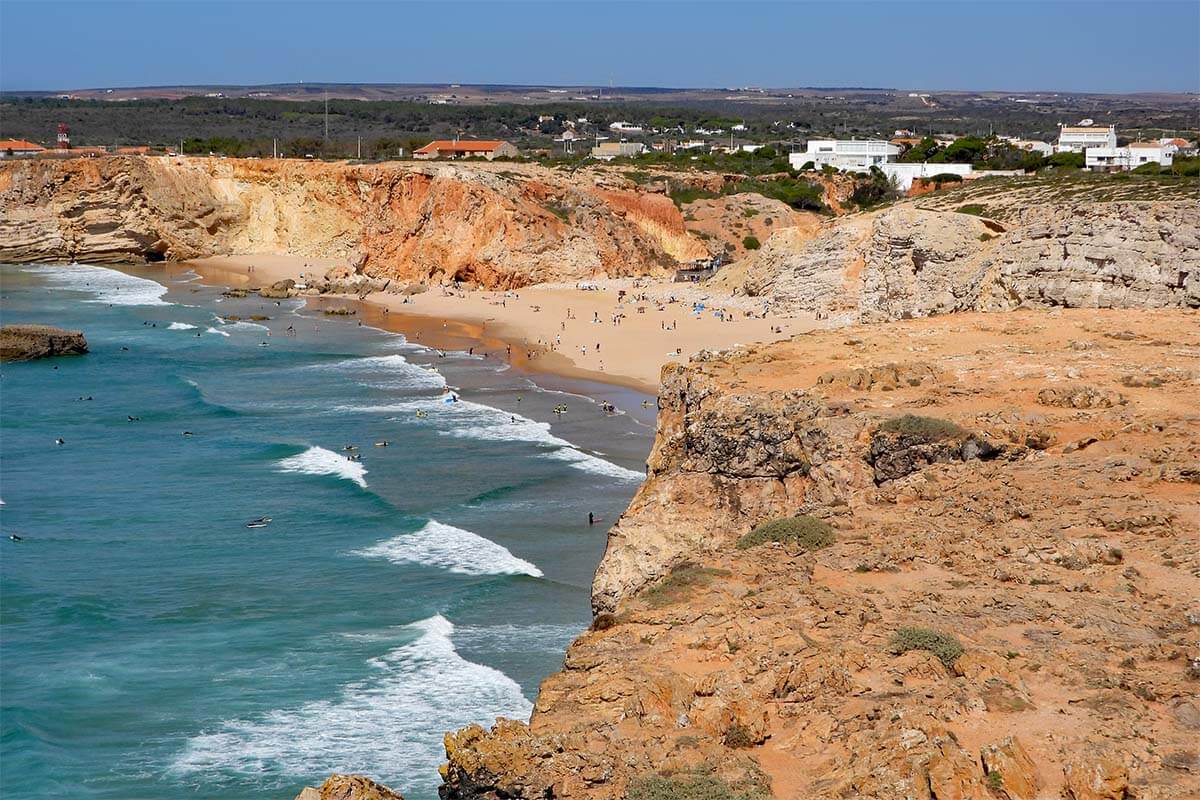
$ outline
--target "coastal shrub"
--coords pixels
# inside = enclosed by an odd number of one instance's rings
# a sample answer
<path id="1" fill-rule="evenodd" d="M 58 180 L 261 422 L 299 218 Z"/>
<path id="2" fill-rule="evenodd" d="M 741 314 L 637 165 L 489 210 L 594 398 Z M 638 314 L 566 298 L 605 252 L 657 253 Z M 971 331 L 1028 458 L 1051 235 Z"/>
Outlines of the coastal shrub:
<path id="1" fill-rule="evenodd" d="M 1048 157 L 1047 162 L 1049 166 L 1072 169 L 1081 169 L 1085 167 L 1085 153 L 1061 152 L 1052 155 Z"/>
<path id="2" fill-rule="evenodd" d="M 761 800 L 767 797 L 766 793 L 756 788 L 738 789 L 712 775 L 698 774 L 693 773 L 668 776 L 653 775 L 637 779 L 631 783 L 626 796 L 628 800 Z"/>
<path id="3" fill-rule="evenodd" d="M 890 649 L 893 654 L 899 655 L 914 650 L 923 650 L 932 653 L 949 669 L 964 652 L 964 648 L 954 636 L 930 628 L 906 627 L 897 630 L 891 641 Z"/>
<path id="4" fill-rule="evenodd" d="M 604 612 L 595 616 L 590 627 L 592 631 L 603 631 L 614 627 L 619 624 L 619 619 L 617 615 Z"/>
<path id="5" fill-rule="evenodd" d="M 989 789 L 997 792 L 1003 788 L 1003 778 L 1001 773 L 997 771 L 989 771 L 986 778 L 986 782 Z"/>
<path id="6" fill-rule="evenodd" d="M 743 247 L 748 250 L 758 250 L 761 246 L 760 242 L 754 235 L 749 235 L 743 238 L 742 243 Z"/>
<path id="7" fill-rule="evenodd" d="M 733 723 L 725 732 L 723 739 L 725 746 L 734 749 L 749 748 L 755 744 L 755 738 L 751 730 L 747 727 L 737 723 Z"/>
<path id="8" fill-rule="evenodd" d="M 685 185 L 671 190 L 669 195 L 673 202 L 679 207 L 703 199 L 712 199 L 719 196 L 717 193 Z"/>
<path id="9" fill-rule="evenodd" d="M 950 173 L 939 173 L 928 178 L 928 181 L 940 187 L 942 184 L 951 183 L 961 183 L 963 179 L 961 175 Z"/>
<path id="10" fill-rule="evenodd" d="M 747 218 L 752 218 L 760 213 L 758 209 L 751 207 L 747 207 L 743 209 L 743 215 Z"/>
<path id="11" fill-rule="evenodd" d="M 727 570 L 705 567 L 685 562 L 676 566 L 663 578 L 645 591 L 643 595 L 647 602 L 655 606 L 668 605 L 678 601 L 693 587 L 707 583 L 714 577 L 724 577 L 732 574 Z"/>
<path id="12" fill-rule="evenodd" d="M 833 527 L 823 520 L 807 515 L 799 515 L 794 517 L 778 518 L 759 525 L 739 539 L 736 545 L 738 549 L 748 549 L 769 542 L 796 543 L 806 552 L 823 548 L 835 543 L 836 535 Z"/>
<path id="13" fill-rule="evenodd" d="M 985 214 L 985 206 L 978 204 L 966 204 L 955 210 L 959 213 L 968 214 L 978 216 Z"/>
<path id="14" fill-rule="evenodd" d="M 960 426 L 948 420 L 909 414 L 889 419 L 880 425 L 879 431 L 917 439 L 922 442 L 928 443 L 963 436 L 966 432 Z"/>

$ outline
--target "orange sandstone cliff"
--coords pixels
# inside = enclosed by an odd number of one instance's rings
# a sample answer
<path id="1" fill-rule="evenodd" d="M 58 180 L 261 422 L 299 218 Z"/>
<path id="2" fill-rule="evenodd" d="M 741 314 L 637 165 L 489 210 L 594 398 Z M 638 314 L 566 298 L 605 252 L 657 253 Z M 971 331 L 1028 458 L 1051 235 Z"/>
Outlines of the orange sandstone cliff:
<path id="1" fill-rule="evenodd" d="M 0 163 L 0 261 L 139 263 L 227 254 L 268 253 L 340 259 L 374 277 L 424 281 L 463 280 L 491 288 L 509 288 L 547 281 L 663 273 L 679 259 L 700 258 L 707 251 L 685 231 L 681 213 L 664 195 L 648 193 L 623 179 L 520 164 L 393 163 L 374 165 L 290 161 L 119 157 Z"/>

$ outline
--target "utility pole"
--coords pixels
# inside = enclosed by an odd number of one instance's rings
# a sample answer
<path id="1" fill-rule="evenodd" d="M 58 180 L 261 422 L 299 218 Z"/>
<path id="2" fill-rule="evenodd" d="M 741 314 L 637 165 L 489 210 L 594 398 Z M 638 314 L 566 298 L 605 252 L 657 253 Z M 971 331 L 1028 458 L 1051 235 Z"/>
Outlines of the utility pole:
<path id="1" fill-rule="evenodd" d="M 357 151 L 357 159 L 361 161 L 361 136 L 359 136 L 357 142 L 358 142 Z"/>
<path id="2" fill-rule="evenodd" d="M 328 144 L 329 135 L 328 124 L 328 91 L 326 88 L 324 95 L 324 135 L 325 143 Z"/>
<path id="3" fill-rule="evenodd" d="M 278 159 L 277 138 L 273 138 L 273 159 Z"/>

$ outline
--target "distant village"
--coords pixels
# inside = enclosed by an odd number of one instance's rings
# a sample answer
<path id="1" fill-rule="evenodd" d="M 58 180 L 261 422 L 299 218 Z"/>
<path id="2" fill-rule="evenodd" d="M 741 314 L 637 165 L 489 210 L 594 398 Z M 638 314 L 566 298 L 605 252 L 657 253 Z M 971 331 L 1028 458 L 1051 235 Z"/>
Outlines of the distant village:
<path id="1" fill-rule="evenodd" d="M 1024 169 L 980 169 L 954 160 L 912 158 L 912 149 L 927 145 L 945 149 L 966 137 L 940 133 L 922 137 L 910 130 L 896 130 L 891 139 L 853 138 L 792 139 L 775 144 L 747 141 L 748 126 L 738 123 L 725 127 L 656 128 L 618 120 L 605 126 L 591 123 L 585 116 L 566 120 L 544 114 L 537 122 L 562 128 L 554 139 L 555 149 L 537 148 L 524 151 L 509 141 L 458 138 L 432 141 L 408 153 L 397 147 L 394 157 L 433 160 L 478 158 L 483 160 L 564 157 L 608 162 L 617 159 L 636 160 L 651 153 L 685 156 L 752 154 L 769 147 L 774 157 L 784 148 L 789 166 L 795 171 L 818 170 L 857 173 L 879 170 L 898 190 L 908 191 L 915 181 L 952 176 L 963 181 L 986 176 L 1023 174 Z M 1061 125 L 1055 143 L 999 135 L 994 140 L 1016 150 L 1048 158 L 1065 153 L 1081 155 L 1072 164 L 1094 172 L 1130 171 L 1151 164 L 1169 168 L 1176 156 L 1196 156 L 1197 143 L 1177 137 L 1120 143 L 1116 126 L 1102 126 L 1087 118 L 1074 125 Z M 59 124 L 54 148 L 19 139 L 0 140 L 0 159 L 29 158 L 98 157 L 114 155 L 178 155 L 182 150 L 168 147 L 101 147 L 72 145 L 68 125 Z M 186 154 L 223 156 L 214 152 Z"/>

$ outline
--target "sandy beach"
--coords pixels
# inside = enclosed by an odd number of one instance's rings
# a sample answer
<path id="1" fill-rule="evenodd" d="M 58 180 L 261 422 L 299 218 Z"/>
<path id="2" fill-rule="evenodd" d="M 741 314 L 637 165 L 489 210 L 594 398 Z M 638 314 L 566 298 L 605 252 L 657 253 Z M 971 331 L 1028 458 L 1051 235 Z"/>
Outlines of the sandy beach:
<path id="1" fill-rule="evenodd" d="M 620 385 L 657 395 L 663 365 L 686 360 L 697 351 L 784 339 L 821 326 L 812 316 L 776 317 L 755 298 L 721 296 L 695 284 L 677 284 L 645 279 L 597 280 L 584 289 L 573 285 L 545 284 L 509 292 L 462 290 L 437 286 L 414 296 L 377 292 L 362 299 L 377 311 L 368 311 L 372 323 L 409 335 L 413 340 L 439 348 L 483 346 L 486 353 L 530 370 Z M 297 256 L 242 255 L 210 258 L 187 262 L 203 274 L 236 286 L 255 287 L 288 278 L 321 275 L 338 262 Z M 338 296 L 324 295 L 312 299 L 327 304 Z"/>

